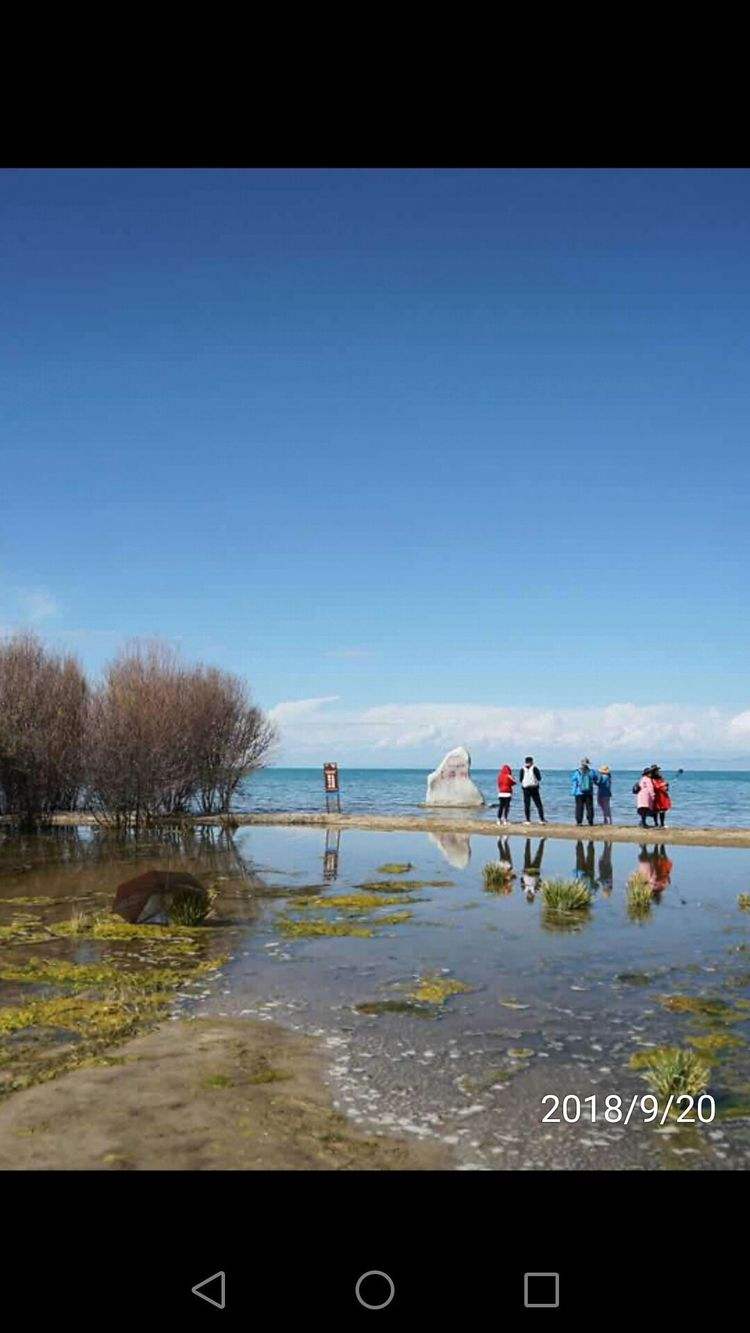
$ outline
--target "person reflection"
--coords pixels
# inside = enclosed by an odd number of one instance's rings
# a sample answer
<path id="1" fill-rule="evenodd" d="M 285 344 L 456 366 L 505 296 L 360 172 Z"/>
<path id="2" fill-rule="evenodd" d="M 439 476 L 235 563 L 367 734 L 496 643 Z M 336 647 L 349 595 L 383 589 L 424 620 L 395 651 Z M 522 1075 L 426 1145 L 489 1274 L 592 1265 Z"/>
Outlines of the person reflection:
<path id="1" fill-rule="evenodd" d="M 522 885 L 528 902 L 533 902 L 540 884 L 542 862 L 546 838 L 540 838 L 536 853 L 532 857 L 531 844 L 531 839 L 527 838 L 525 842 L 524 859 L 524 866 L 522 876 Z"/>
<path id="2" fill-rule="evenodd" d="M 664 844 L 654 846 L 650 853 L 647 846 L 641 846 L 638 863 L 638 871 L 647 878 L 655 895 L 660 895 L 671 882 L 671 874 L 673 867 L 673 862 L 668 855 Z"/>
<path id="3" fill-rule="evenodd" d="M 588 842 L 585 852 L 583 842 L 578 840 L 576 846 L 576 866 L 573 874 L 575 879 L 585 883 L 592 893 L 596 890 L 595 853 L 595 848 L 593 840 Z"/>
<path id="4" fill-rule="evenodd" d="M 603 844 L 598 863 L 598 878 L 603 896 L 608 897 L 612 894 L 613 884 L 612 843 L 608 841 Z"/>
<path id="5" fill-rule="evenodd" d="M 510 876 L 513 871 L 513 867 L 512 856 L 509 839 L 506 837 L 499 837 L 497 840 L 498 854 L 500 867 Z"/>

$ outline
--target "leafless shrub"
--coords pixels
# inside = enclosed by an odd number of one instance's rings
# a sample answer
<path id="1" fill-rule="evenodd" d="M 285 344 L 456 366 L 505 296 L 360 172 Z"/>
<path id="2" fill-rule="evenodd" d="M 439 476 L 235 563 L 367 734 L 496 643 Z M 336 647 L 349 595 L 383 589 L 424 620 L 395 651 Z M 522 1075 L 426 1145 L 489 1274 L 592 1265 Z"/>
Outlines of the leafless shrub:
<path id="1" fill-rule="evenodd" d="M 76 808 L 83 777 L 83 752 L 87 686 L 81 666 L 73 656 L 53 653 L 33 633 L 20 633 L 0 643 L 0 809 L 30 825 L 57 811 Z"/>
<path id="2" fill-rule="evenodd" d="M 198 808 L 205 813 L 228 812 L 240 781 L 265 763 L 275 739 L 275 728 L 250 700 L 244 682 L 229 673 L 202 666 L 186 667 L 171 649 L 160 643 L 134 644 L 122 652 L 106 670 L 103 684 L 92 694 L 87 737 L 87 776 L 91 804 L 101 821 L 117 827 L 146 824 Z"/>

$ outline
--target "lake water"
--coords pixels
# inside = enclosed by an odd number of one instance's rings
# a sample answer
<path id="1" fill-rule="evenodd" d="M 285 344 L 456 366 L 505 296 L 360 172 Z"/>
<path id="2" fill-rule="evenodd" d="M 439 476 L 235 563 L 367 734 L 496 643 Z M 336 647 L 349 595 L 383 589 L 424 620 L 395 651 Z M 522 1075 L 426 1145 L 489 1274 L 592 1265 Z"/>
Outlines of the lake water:
<path id="1" fill-rule="evenodd" d="M 666 819 L 675 826 L 750 826 L 750 772 L 713 771 L 681 773 L 666 770 L 673 806 Z M 348 812 L 424 814 L 427 769 L 341 769 L 340 773 L 342 809 Z M 321 769 L 270 768 L 254 776 L 240 795 L 237 804 L 242 810 L 277 811 L 320 811 L 325 809 Z M 574 817 L 569 770 L 544 770 L 541 791 L 548 820 L 572 823 Z M 616 770 L 613 775 L 613 822 L 637 823 L 632 787 L 641 770 Z M 496 801 L 496 771 L 473 769 L 472 776 L 487 801 Z M 511 809 L 512 818 L 523 819 L 523 802 L 517 788 Z M 491 808 L 477 812 L 479 817 L 494 818 L 497 812 Z"/>
<path id="2" fill-rule="evenodd" d="M 218 926 L 205 934 L 212 950 L 230 955 L 218 978 L 174 1001 L 174 1013 L 217 1014 L 279 1022 L 318 1037 L 328 1054 L 331 1092 L 337 1104 L 368 1132 L 440 1137 L 449 1144 L 463 1169 L 604 1168 L 747 1169 L 750 1154 L 750 913 L 739 909 L 738 894 L 750 892 L 750 853 L 744 849 L 659 846 L 510 838 L 506 845 L 491 837 L 269 827 L 243 827 L 232 837 L 210 828 L 198 835 L 117 845 L 89 830 L 62 830 L 42 838 L 0 838 L 0 924 L 11 919 L 21 896 L 51 901 L 32 910 L 58 921 L 80 901 L 108 902 L 118 880 L 156 865 L 188 868 L 219 890 Z M 646 1125 L 638 1114 L 627 1126 L 602 1119 L 602 1099 L 613 1093 L 627 1103 L 649 1091 L 632 1059 L 659 1045 L 709 1051 L 716 1119 L 703 1125 Z M 546 912 L 538 880 L 556 876 L 586 880 L 594 892 L 593 906 L 579 920 L 560 922 Z M 597 1121 L 543 1123 L 548 1096 L 599 1099 Z M 375 908 L 355 913 L 335 901 L 365 883 L 385 880 L 403 884 Z M 657 893 L 644 919 L 634 919 L 627 909 L 626 879 L 636 868 L 646 872 Z M 414 1006 L 409 997 L 426 977 L 458 982 L 466 988 L 438 1005 Z M 482 867 L 503 858 L 517 875 L 507 895 L 485 892 Z M 361 936 L 295 937 L 288 924 L 312 921 L 365 930 Z M 69 944 L 71 957 L 93 962 L 98 956 L 96 940 Z M 414 867 L 400 875 L 381 868 L 396 861 Z M 2 956 L 25 956 L 17 946 Z"/>

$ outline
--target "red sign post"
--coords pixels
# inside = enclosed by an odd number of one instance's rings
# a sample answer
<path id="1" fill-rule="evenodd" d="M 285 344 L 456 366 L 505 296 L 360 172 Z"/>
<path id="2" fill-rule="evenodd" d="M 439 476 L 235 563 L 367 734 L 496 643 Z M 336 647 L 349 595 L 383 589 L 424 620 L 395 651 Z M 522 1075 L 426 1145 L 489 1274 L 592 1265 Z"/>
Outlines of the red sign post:
<path id="1" fill-rule="evenodd" d="M 337 811 L 341 811 L 338 765 L 334 763 L 327 763 L 323 765 L 324 787 L 326 799 L 326 809 L 330 813 L 331 805 L 331 801 L 335 798 Z"/>

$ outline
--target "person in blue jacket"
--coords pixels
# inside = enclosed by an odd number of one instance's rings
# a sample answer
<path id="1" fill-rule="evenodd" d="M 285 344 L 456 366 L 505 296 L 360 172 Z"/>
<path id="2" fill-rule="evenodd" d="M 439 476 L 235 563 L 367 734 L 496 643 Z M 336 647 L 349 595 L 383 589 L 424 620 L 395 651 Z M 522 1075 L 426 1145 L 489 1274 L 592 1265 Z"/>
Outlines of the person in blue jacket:
<path id="1" fill-rule="evenodd" d="M 594 808 L 593 804 L 594 784 L 598 781 L 599 775 L 592 767 L 588 758 L 584 758 L 571 776 L 571 793 L 575 799 L 575 823 L 581 826 L 585 810 L 589 826 L 594 824 Z"/>

